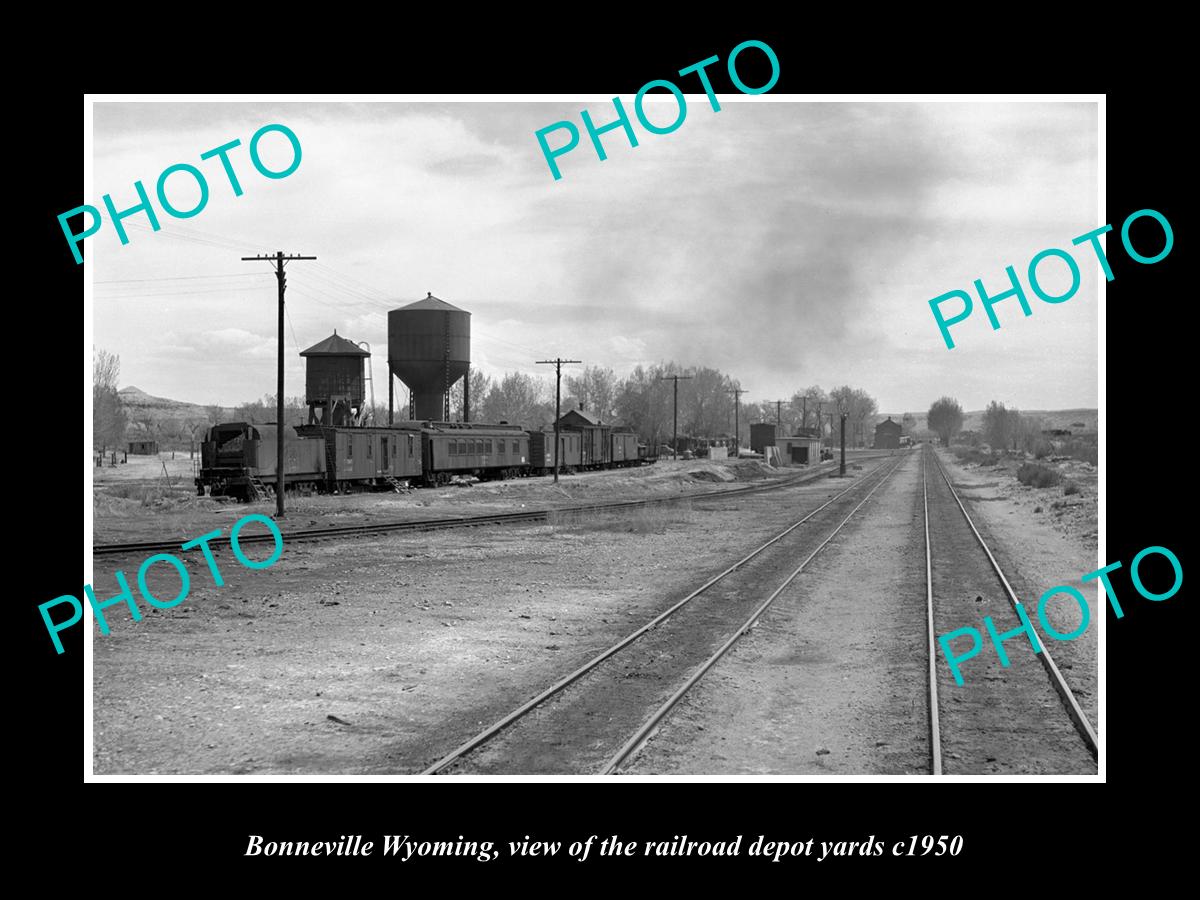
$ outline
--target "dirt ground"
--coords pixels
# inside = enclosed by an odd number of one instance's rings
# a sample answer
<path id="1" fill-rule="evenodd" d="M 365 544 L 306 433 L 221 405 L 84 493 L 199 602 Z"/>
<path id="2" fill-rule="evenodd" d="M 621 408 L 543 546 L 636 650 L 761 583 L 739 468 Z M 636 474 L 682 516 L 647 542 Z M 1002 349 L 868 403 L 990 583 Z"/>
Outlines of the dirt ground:
<path id="1" fill-rule="evenodd" d="M 811 776 L 866 773 L 927 774 L 929 747 L 928 707 L 925 697 L 926 654 L 922 510 L 913 503 L 921 482 L 917 454 L 913 453 L 746 635 L 683 700 L 626 771 L 631 774 L 784 775 Z"/>
<path id="2" fill-rule="evenodd" d="M 420 770 L 477 730 L 636 628 L 759 541 L 795 510 L 815 506 L 838 490 L 837 481 L 823 480 L 762 495 L 708 499 L 560 524 L 365 537 L 289 545 L 277 565 L 259 572 L 240 567 L 227 548 L 215 553 L 226 586 L 214 587 L 202 556 L 186 553 L 193 593 L 177 608 L 150 611 L 135 624 L 121 606 L 110 609 L 111 635 L 93 634 L 94 762 L 96 773 L 408 773 Z M 628 478 L 630 492 L 720 486 L 689 474 L 733 465 L 692 461 L 657 468 L 579 476 L 562 485 L 618 499 L 598 486 Z M 135 535 L 161 537 L 166 529 L 198 535 L 214 511 L 170 512 L 138 513 Z M 94 575 L 98 598 L 115 595 L 114 568 L 133 576 L 141 559 L 103 558 Z M 545 497 L 554 490 L 545 479 L 486 485 L 501 496 Z M 179 582 L 156 568 L 150 575 L 151 591 L 174 597 Z M 412 495 L 312 498 L 389 504 L 414 500 Z M 473 488 L 422 492 L 454 498 L 489 494 Z M 240 504 L 228 510 L 228 522 L 248 511 Z"/>
<path id="3" fill-rule="evenodd" d="M 110 609 L 111 635 L 93 634 L 94 764 L 96 773 L 341 774 L 415 772 L 640 625 L 844 485 L 825 479 L 764 494 L 709 498 L 596 518 L 558 515 L 550 523 L 290 544 L 275 567 L 254 573 L 238 565 L 227 548 L 215 553 L 227 585 L 216 588 L 199 554 L 185 554 L 194 589 L 183 605 L 131 622 L 121 606 Z M 928 719 L 924 706 L 923 594 L 897 588 L 923 577 L 913 464 L 898 471 L 747 637 L 706 676 L 634 762 L 633 772 L 830 774 L 926 772 Z M 491 510 L 736 486 L 762 475 L 757 462 L 680 461 L 645 469 L 569 476 L 556 490 L 549 479 L 526 479 L 459 489 L 296 499 L 288 524 L 328 523 Z M 943 457 L 953 479 L 1021 597 L 1036 597 L 1049 585 L 1073 583 L 1096 567 L 1094 538 L 1064 533 L 1062 520 L 1032 512 L 1051 492 L 1009 485 L 992 469 L 964 468 Z M 137 487 L 137 477 L 97 479 L 97 528 L 108 527 L 107 540 L 192 536 L 233 521 L 256 507 L 198 499 L 158 505 L 108 493 L 119 481 Z M 1095 625 L 1084 638 L 1051 647 L 1095 723 Z M 115 593 L 114 567 L 133 577 L 140 559 L 101 558 L 94 584 L 101 599 Z M 158 595 L 173 596 L 179 582 L 155 569 L 149 584 Z M 1071 631 L 1077 612 L 1051 607 L 1056 628 Z"/>
<path id="4" fill-rule="evenodd" d="M 1085 461 L 1063 458 L 1036 460 L 1031 458 L 1003 457 L 998 464 L 962 463 L 952 455 L 939 450 L 939 457 L 945 465 L 952 465 L 955 472 L 988 490 L 978 496 L 987 502 L 1004 499 L 1013 516 L 1039 525 L 1038 532 L 1044 534 L 1053 531 L 1068 539 L 1073 545 L 1085 550 L 1090 547 L 1092 556 L 1096 554 L 1098 527 L 1098 468 Z M 1038 488 L 1020 484 L 1016 478 L 1016 471 L 1025 462 L 1035 463 L 1058 472 L 1064 480 L 1054 487 Z M 1068 494 L 1069 484 L 1078 489 L 1078 493 Z M 1093 571 L 1097 566 L 1092 566 L 1082 571 Z"/>

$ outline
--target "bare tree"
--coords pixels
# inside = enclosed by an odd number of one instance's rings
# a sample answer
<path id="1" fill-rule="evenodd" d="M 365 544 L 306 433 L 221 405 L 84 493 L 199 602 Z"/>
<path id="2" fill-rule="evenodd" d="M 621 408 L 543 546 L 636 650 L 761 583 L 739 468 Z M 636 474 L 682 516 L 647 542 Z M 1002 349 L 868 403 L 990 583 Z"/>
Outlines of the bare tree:
<path id="1" fill-rule="evenodd" d="M 598 366 L 588 366 L 577 376 L 567 376 L 565 383 L 567 389 L 574 397 L 579 407 L 598 416 L 603 420 L 612 419 L 618 388 L 616 376 L 611 369 Z"/>
<path id="2" fill-rule="evenodd" d="M 517 372 L 505 373 L 499 382 L 493 383 L 486 397 L 482 399 L 479 420 L 493 424 L 503 421 L 535 428 L 547 424 L 546 405 L 543 383 L 533 376 Z M 551 402 L 550 421 L 554 417 Z"/>
<path id="3" fill-rule="evenodd" d="M 120 367 L 120 357 L 101 349 L 94 354 L 93 369 L 93 445 L 98 446 L 102 453 L 108 448 L 120 445 L 124 439 L 127 417 L 118 390 Z"/>
<path id="4" fill-rule="evenodd" d="M 491 379 L 479 368 L 472 368 L 469 375 L 469 388 L 470 418 L 475 421 L 484 421 L 481 417 L 481 408 L 491 387 Z M 455 421 L 463 421 L 463 396 L 462 383 L 451 390 L 451 419 Z M 386 422 L 386 417 L 380 421 Z"/>

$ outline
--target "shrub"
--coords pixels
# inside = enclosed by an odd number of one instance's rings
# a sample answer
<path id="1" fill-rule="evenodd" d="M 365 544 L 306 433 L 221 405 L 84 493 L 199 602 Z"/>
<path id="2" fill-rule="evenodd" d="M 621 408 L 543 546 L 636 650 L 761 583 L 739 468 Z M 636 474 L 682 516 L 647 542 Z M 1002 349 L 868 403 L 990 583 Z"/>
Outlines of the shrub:
<path id="1" fill-rule="evenodd" d="M 1035 459 L 1041 460 L 1046 458 L 1052 454 L 1054 446 L 1047 441 L 1039 441 L 1035 447 L 1034 453 Z"/>
<path id="2" fill-rule="evenodd" d="M 982 451 L 975 447 L 971 447 L 959 445 L 952 447 L 952 451 L 958 460 L 965 463 L 978 463 L 984 465 L 994 464 L 995 461 L 990 454 Z"/>
<path id="3" fill-rule="evenodd" d="M 1065 496 L 1075 495 L 1081 493 L 1081 489 L 1077 483 L 1068 480 L 1063 489 L 1063 492 Z"/>
<path id="4" fill-rule="evenodd" d="M 1094 466 L 1098 464 L 1098 452 L 1097 437 L 1093 435 L 1085 435 L 1068 439 L 1062 446 L 1062 454 L 1072 458 L 1087 462 Z"/>
<path id="5" fill-rule="evenodd" d="M 1062 477 L 1057 471 L 1035 463 L 1024 463 L 1017 471 L 1017 479 L 1022 484 L 1038 488 L 1045 488 L 1054 486 L 1062 482 Z"/>

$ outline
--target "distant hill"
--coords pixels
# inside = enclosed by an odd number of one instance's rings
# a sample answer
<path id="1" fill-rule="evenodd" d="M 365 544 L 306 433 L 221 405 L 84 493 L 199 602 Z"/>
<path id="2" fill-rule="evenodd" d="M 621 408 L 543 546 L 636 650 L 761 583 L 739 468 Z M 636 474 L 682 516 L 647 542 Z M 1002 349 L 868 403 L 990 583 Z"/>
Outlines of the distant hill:
<path id="1" fill-rule="evenodd" d="M 1019 412 L 1024 416 L 1043 419 L 1046 423 L 1045 428 L 1070 430 L 1074 433 L 1096 433 L 1098 429 L 1098 409 L 1038 410 L 1020 409 Z M 915 431 L 927 430 L 926 411 L 916 413 L 881 413 L 878 420 L 881 421 L 889 415 L 895 421 L 903 421 L 904 415 L 910 415 L 916 420 Z M 983 410 L 964 412 L 963 430 L 981 431 L 984 414 Z"/>
<path id="2" fill-rule="evenodd" d="M 128 386 L 117 391 L 128 416 L 127 439 L 134 440 L 145 438 L 156 439 L 163 443 L 172 440 L 186 441 L 199 426 L 213 423 L 209 408 L 197 404 L 172 400 L 151 395 L 134 386 Z M 233 409 L 221 407 L 217 418 L 222 420 L 232 418 Z"/>

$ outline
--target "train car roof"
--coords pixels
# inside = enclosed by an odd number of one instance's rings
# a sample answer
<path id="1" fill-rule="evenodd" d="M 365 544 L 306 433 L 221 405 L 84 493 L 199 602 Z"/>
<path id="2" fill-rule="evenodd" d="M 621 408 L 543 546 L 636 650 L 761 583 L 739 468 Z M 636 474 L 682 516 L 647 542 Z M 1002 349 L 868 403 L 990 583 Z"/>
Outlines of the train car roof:
<path id="1" fill-rule="evenodd" d="M 456 422 L 432 422 L 419 423 L 424 431 L 443 434 L 450 436 L 458 434 L 473 434 L 498 433 L 506 435 L 516 435 L 525 433 L 525 428 L 519 425 L 511 424 L 468 423 Z"/>

